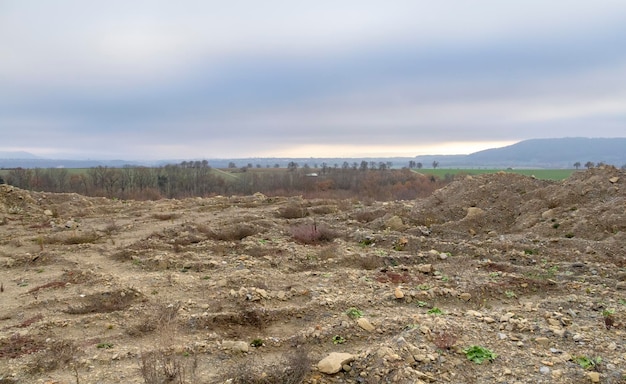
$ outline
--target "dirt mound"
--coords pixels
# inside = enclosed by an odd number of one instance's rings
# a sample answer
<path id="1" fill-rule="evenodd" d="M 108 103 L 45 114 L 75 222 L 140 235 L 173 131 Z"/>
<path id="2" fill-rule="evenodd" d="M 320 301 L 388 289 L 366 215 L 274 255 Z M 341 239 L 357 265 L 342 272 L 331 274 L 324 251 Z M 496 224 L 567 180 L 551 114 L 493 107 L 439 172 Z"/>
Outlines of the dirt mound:
<path id="1" fill-rule="evenodd" d="M 601 240 L 626 230 L 626 174 L 613 167 L 603 167 L 583 172 L 577 172 L 570 178 L 561 182 L 542 181 L 529 177 L 501 172 L 494 175 L 468 176 L 437 191 L 430 197 L 417 203 L 413 213 L 415 220 L 420 224 L 430 226 L 434 233 L 454 234 L 465 238 L 480 235 L 490 236 L 523 232 L 538 237 L 572 237 Z"/>
<path id="2" fill-rule="evenodd" d="M 37 201 L 31 196 L 31 192 L 27 191 L 5 184 L 0 184 L 0 214 L 20 214 L 32 212 L 33 210 L 37 210 Z"/>

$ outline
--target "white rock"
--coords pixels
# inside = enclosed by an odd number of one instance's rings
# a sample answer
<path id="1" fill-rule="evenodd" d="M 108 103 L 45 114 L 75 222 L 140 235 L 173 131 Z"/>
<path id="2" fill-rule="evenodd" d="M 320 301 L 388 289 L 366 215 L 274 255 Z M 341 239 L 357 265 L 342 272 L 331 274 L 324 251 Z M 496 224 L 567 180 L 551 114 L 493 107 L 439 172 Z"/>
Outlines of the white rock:
<path id="1" fill-rule="evenodd" d="M 320 361 L 317 366 L 319 371 L 326 374 L 334 374 L 342 370 L 343 365 L 347 364 L 355 359 L 354 355 L 347 353 L 341 353 L 333 352 L 325 358 Z"/>
<path id="2" fill-rule="evenodd" d="M 367 318 L 364 318 L 362 317 L 357 320 L 357 325 L 363 329 L 369 332 L 371 332 L 375 330 L 375 327 L 371 324 Z"/>

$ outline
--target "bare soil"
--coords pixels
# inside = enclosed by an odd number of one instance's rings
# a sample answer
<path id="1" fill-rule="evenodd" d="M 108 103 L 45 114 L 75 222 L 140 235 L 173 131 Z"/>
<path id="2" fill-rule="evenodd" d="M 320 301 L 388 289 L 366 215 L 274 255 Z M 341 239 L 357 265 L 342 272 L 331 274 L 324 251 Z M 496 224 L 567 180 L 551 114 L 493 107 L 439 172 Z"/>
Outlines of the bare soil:
<path id="1" fill-rule="evenodd" d="M 503 173 L 462 178 L 421 200 L 365 203 L 354 200 L 316 200 L 262 196 L 200 198 L 143 202 L 26 191 L 0 184 L 0 383 L 223 383 L 227 382 L 384 383 L 549 383 L 626 383 L 626 173 L 611 166 L 578 172 L 560 183 Z M 334 351 L 352 354 L 337 374 L 319 372 L 317 363 Z M 481 364 L 468 360 L 466 351 L 474 345 L 496 354 Z"/>

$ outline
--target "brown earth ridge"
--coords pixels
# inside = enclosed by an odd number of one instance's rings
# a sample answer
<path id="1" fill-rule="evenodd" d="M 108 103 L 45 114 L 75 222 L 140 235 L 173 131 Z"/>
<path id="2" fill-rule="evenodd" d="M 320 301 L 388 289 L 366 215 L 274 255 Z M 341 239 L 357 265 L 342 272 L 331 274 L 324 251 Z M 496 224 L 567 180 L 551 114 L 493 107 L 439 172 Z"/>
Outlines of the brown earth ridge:
<path id="1" fill-rule="evenodd" d="M 130 201 L 28 191 L 0 184 L 0 383 L 609 383 L 626 383 L 626 172 L 605 166 L 577 172 L 561 183 L 504 173 L 464 177 L 420 200 L 367 203 L 355 200 L 308 200 L 296 197 L 238 196 L 149 201 Z M 481 365 L 467 357 L 484 357 Z"/>

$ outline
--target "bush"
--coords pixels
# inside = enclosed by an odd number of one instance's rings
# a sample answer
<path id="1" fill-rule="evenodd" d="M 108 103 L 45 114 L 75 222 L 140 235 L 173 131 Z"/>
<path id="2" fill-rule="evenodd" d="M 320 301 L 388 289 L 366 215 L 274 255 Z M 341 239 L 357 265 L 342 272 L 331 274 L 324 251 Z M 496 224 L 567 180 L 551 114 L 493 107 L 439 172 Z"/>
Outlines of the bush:
<path id="1" fill-rule="evenodd" d="M 262 366 L 257 363 L 244 360 L 226 375 L 231 378 L 231 384 L 273 384 L 277 383 L 286 384 L 299 384 L 303 382 L 305 377 L 310 372 L 311 361 L 308 355 L 308 351 L 302 348 L 298 348 L 295 352 L 289 350 L 283 354 L 281 363 L 268 366 Z M 229 379 L 225 376 L 224 381 Z"/>
<path id="2" fill-rule="evenodd" d="M 324 242 L 329 242 L 335 239 L 337 236 L 336 232 L 335 232 L 324 225 L 319 225 L 315 223 L 309 224 L 302 224 L 291 228 L 292 237 L 297 241 L 306 244 L 312 244 Z"/>
<path id="3" fill-rule="evenodd" d="M 145 383 L 150 384 L 177 383 L 175 384 L 195 383 L 195 372 L 197 368 L 197 357 L 194 353 L 192 358 L 186 361 L 187 357 L 168 354 L 160 350 L 142 353 L 139 365 L 140 370 Z"/>

